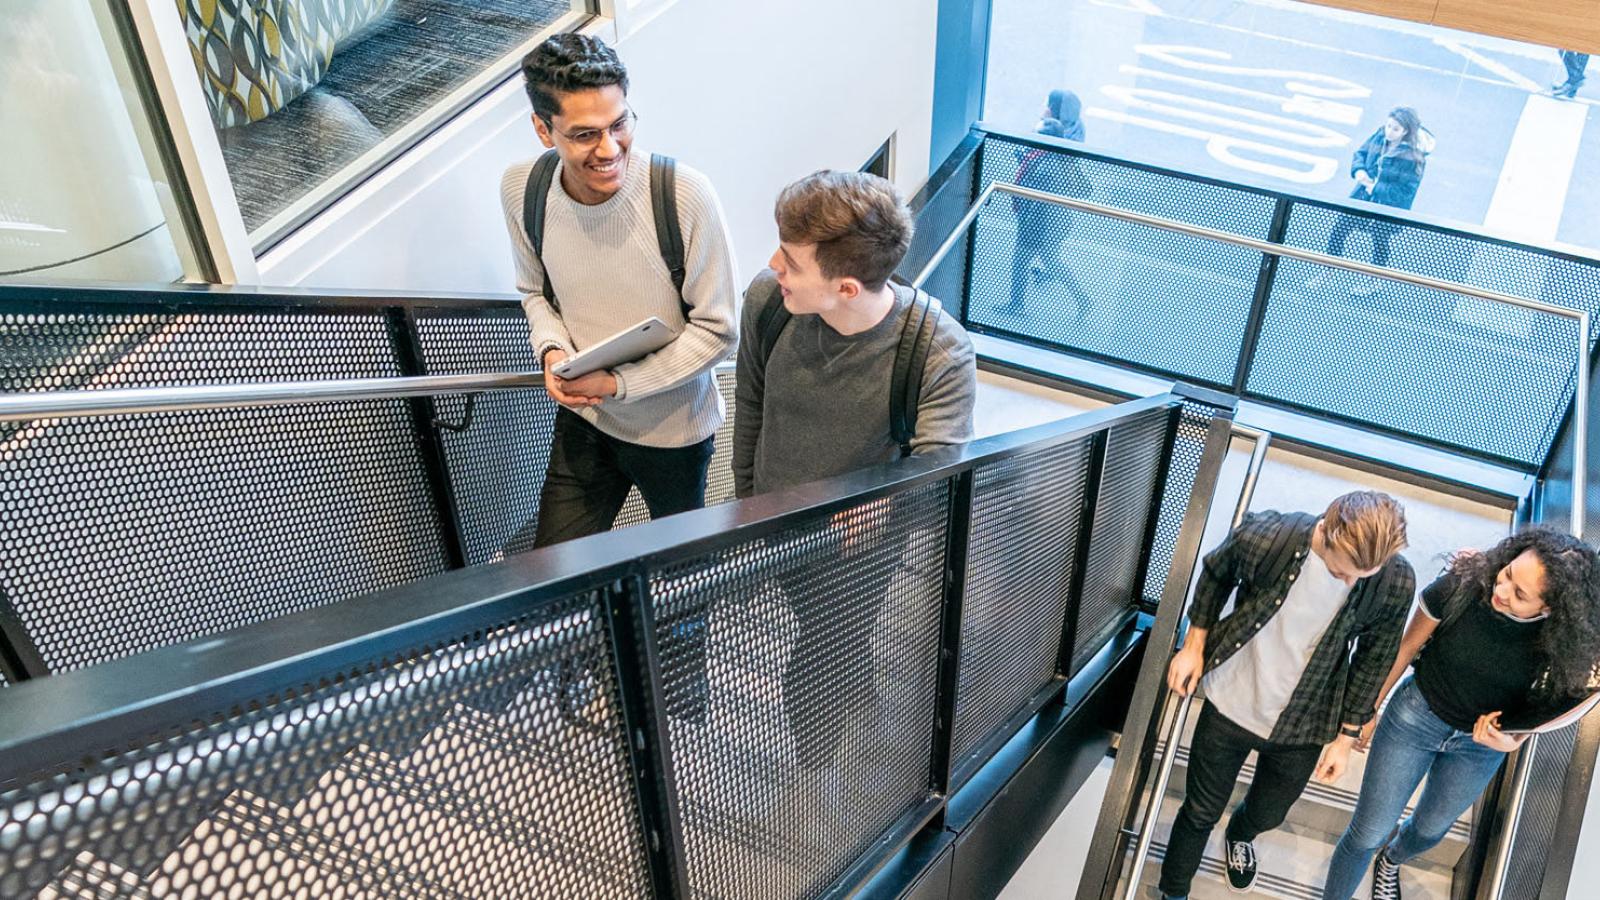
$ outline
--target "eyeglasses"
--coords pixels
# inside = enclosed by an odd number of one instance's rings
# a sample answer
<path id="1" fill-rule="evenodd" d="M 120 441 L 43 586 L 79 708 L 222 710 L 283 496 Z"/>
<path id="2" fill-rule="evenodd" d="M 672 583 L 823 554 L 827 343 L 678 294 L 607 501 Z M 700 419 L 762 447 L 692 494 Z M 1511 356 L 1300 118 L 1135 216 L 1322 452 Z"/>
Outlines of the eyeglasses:
<path id="1" fill-rule="evenodd" d="M 605 129 L 586 129 L 570 133 L 556 132 L 567 142 L 580 148 L 588 149 L 598 145 L 607 132 L 619 142 L 627 139 L 632 133 L 638 118 L 634 111 L 630 110 Z"/>

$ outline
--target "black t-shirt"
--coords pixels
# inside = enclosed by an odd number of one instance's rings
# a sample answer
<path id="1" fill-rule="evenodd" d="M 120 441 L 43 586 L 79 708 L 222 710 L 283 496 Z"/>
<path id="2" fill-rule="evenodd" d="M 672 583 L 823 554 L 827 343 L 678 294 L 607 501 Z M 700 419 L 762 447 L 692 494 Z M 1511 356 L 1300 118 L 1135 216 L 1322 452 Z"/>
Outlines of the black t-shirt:
<path id="1" fill-rule="evenodd" d="M 1531 702 L 1531 695 L 1542 668 L 1537 643 L 1545 621 L 1518 622 L 1494 610 L 1488 595 L 1457 595 L 1457 578 L 1448 572 L 1423 590 L 1420 601 L 1426 615 L 1443 620 L 1415 662 L 1416 680 L 1421 693 L 1436 716 L 1454 728 L 1470 733 L 1481 715 L 1500 710 L 1502 729 L 1529 728 L 1549 720 L 1562 709 Z M 1453 604 L 1466 604 L 1463 608 L 1453 611 Z"/>

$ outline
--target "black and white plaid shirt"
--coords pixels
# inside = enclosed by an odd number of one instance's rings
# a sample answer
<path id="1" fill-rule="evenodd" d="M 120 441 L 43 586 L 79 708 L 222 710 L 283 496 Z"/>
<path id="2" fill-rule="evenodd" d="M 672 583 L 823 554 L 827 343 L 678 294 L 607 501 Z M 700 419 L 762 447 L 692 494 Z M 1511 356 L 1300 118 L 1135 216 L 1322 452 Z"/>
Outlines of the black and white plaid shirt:
<path id="1" fill-rule="evenodd" d="M 1395 660 L 1415 590 L 1415 575 L 1409 563 L 1397 554 L 1374 576 L 1358 581 L 1321 638 L 1288 703 L 1275 724 L 1269 740 L 1284 745 L 1326 744 L 1336 737 L 1342 724 L 1363 725 L 1374 717 L 1379 692 Z M 1205 672 L 1213 671 L 1251 640 L 1280 608 L 1307 555 L 1317 517 L 1308 514 L 1265 511 L 1251 514 L 1205 559 L 1189 614 L 1192 627 L 1207 628 Z M 1222 610 L 1236 588 L 1233 610 L 1223 618 Z"/>

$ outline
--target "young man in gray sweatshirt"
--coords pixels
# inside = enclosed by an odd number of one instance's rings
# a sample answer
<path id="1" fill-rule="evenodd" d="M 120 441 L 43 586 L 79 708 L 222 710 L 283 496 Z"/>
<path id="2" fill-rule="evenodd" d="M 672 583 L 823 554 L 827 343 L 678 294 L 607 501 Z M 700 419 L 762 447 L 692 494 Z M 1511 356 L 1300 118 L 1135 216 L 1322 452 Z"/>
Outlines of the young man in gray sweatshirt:
<path id="1" fill-rule="evenodd" d="M 628 74 L 614 51 L 596 38 L 567 34 L 553 37 L 529 53 L 522 65 L 539 140 L 559 155 L 560 164 L 545 200 L 542 254 L 536 253 L 524 220 L 533 160 L 511 166 L 503 176 L 501 190 L 519 289 L 550 395 L 559 405 L 533 546 L 540 547 L 609 529 L 631 487 L 638 486 L 653 518 L 703 506 L 712 442 L 725 413 L 712 369 L 733 352 L 737 339 L 735 264 L 718 199 L 703 174 L 678 165 L 676 195 L 685 273 L 681 298 L 658 247 L 650 184 L 650 155 L 634 146 L 635 115 L 627 104 Z M 671 343 L 644 358 L 568 380 L 551 372 L 561 361 L 654 314 L 679 334 Z M 544 296 L 546 283 L 559 300 Z"/>
<path id="2" fill-rule="evenodd" d="M 737 494 L 741 498 L 825 478 L 900 458 L 902 449 L 892 436 L 890 390 L 897 349 L 916 292 L 888 281 L 909 246 L 914 227 L 908 210 L 889 181 L 866 173 L 822 171 L 786 187 L 775 206 L 781 245 L 746 293 L 738 364 L 733 464 Z M 921 390 L 910 451 L 917 454 L 971 440 L 976 383 L 974 352 L 964 328 L 935 304 L 933 338 L 920 379 Z M 792 316 L 767 355 L 759 328 L 766 306 L 780 302 Z"/>
<path id="3" fill-rule="evenodd" d="M 781 246 L 746 293 L 738 363 L 733 468 L 739 498 L 784 488 L 899 459 L 905 451 L 891 428 L 891 387 L 902 333 L 917 322 L 917 291 L 887 281 L 909 247 L 913 229 L 911 215 L 889 181 L 863 173 L 823 171 L 785 188 L 775 207 Z M 779 573 L 778 586 L 795 615 L 799 629 L 785 670 L 782 697 L 799 764 L 813 772 L 830 767 L 841 745 L 867 739 L 846 718 L 867 715 L 876 706 L 870 639 L 901 550 L 893 504 L 865 507 L 840 515 L 817 540 L 838 543 L 835 563 L 847 576 L 821 579 L 813 569 Z M 932 302 L 931 338 L 921 373 L 911 373 L 921 387 L 908 449 L 914 455 L 971 440 L 976 385 L 974 352 L 964 328 Z M 772 340 L 771 304 L 781 304 L 790 316 Z"/>

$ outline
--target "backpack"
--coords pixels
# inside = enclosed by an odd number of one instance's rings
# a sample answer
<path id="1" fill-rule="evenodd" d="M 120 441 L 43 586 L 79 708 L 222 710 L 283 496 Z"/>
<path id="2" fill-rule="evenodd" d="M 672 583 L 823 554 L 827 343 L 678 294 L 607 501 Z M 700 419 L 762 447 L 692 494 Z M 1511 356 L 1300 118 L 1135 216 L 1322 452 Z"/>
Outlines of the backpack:
<path id="1" fill-rule="evenodd" d="M 691 308 L 682 296 L 686 274 L 683 243 L 676 201 L 676 171 L 674 159 L 652 153 L 650 165 L 650 181 L 652 204 L 659 251 L 671 274 L 685 322 L 689 320 Z M 542 253 L 547 200 L 559 163 L 557 152 L 551 149 L 541 156 L 534 165 L 525 188 L 523 214 L 525 230 L 543 272 L 543 296 L 559 316 L 560 308 Z"/>
<path id="2" fill-rule="evenodd" d="M 921 392 L 921 378 L 936 329 L 938 317 L 931 296 L 918 289 L 901 323 L 901 338 L 897 347 L 891 383 L 890 406 L 890 426 L 892 439 L 899 445 L 902 458 L 910 456 Z M 760 350 L 763 367 L 770 356 L 779 338 L 793 316 L 782 304 L 781 288 L 775 286 L 756 322 L 756 330 L 760 337 Z"/>

